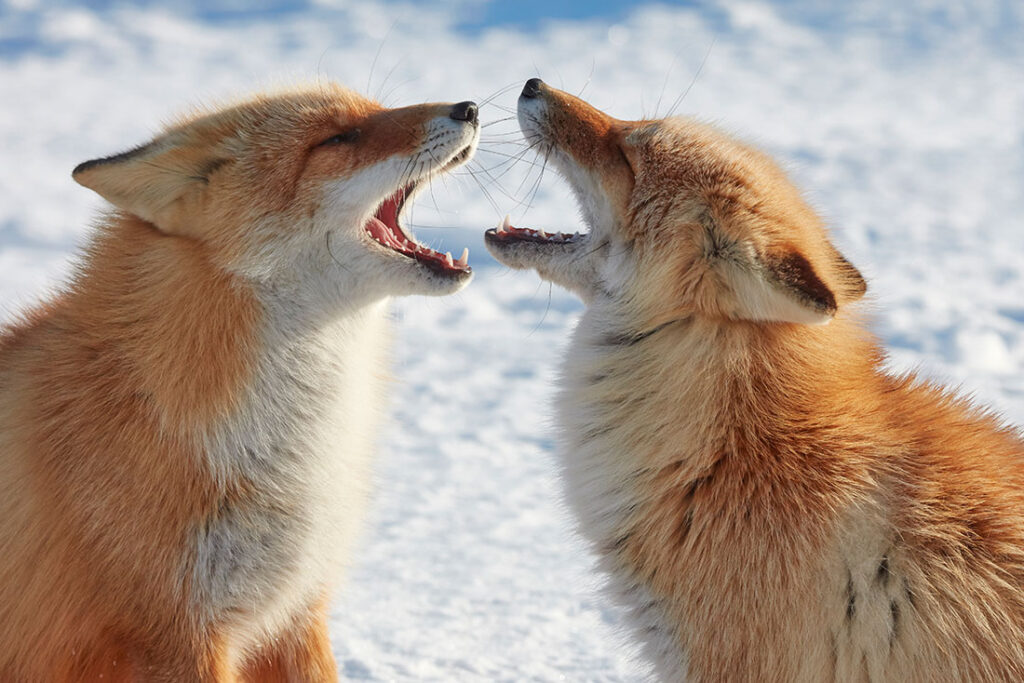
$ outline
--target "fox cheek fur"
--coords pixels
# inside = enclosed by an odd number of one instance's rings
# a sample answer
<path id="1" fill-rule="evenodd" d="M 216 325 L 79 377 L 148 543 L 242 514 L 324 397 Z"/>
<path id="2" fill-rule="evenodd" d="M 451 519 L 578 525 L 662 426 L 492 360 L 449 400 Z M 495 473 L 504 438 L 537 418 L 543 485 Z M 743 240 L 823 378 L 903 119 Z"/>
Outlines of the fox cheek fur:
<path id="1" fill-rule="evenodd" d="M 327 84 L 255 98 L 179 121 L 143 148 L 79 165 L 73 176 L 116 207 L 102 219 L 72 279 L 61 293 L 0 330 L 0 589 L 0 680 L 36 682 L 60 680 L 249 681 L 335 681 L 337 674 L 327 630 L 327 611 L 335 582 L 351 559 L 370 486 L 371 457 L 388 365 L 387 298 L 396 294 L 450 294 L 472 277 L 468 262 L 420 246 L 401 223 L 403 206 L 431 179 L 470 158 L 479 138 L 475 104 L 427 104 L 388 110 L 341 87 Z"/>
<path id="2" fill-rule="evenodd" d="M 1020 680 L 1024 674 L 1024 450 L 1019 433 L 964 399 L 911 375 L 891 376 L 883 367 L 884 352 L 865 329 L 853 304 L 866 293 L 864 279 L 833 245 L 820 220 L 771 159 L 707 126 L 685 120 L 619 121 L 533 78 L 519 99 L 522 131 L 571 184 L 590 231 L 572 236 L 504 224 L 485 233 L 488 250 L 509 267 L 531 269 L 579 294 L 587 304 L 565 357 L 556 408 L 566 496 L 608 577 L 610 593 L 629 608 L 636 634 L 663 680 L 882 681 Z"/>

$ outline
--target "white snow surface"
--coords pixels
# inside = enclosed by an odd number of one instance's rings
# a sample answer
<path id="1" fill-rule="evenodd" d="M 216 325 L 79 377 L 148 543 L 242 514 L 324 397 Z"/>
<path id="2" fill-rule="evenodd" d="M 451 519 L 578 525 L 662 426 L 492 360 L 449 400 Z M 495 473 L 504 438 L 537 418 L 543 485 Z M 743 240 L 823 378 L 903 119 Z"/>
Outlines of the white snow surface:
<path id="1" fill-rule="evenodd" d="M 891 365 L 957 385 L 1020 425 L 1024 417 L 1024 4 L 1013 0 L 869 0 L 822 11 L 818 3 L 710 0 L 683 7 L 652 5 L 632 10 L 623 20 L 543 21 L 531 28 L 459 28 L 460 13 L 473 11 L 472 1 L 438 5 L 320 0 L 296 10 L 243 14 L 230 2 L 211 12 L 201 4 L 48 3 L 12 0 L 0 6 L 0 306 L 4 317 L 51 291 L 65 275 L 102 202 L 69 179 L 74 164 L 144 143 L 162 122 L 188 106 L 295 80 L 336 79 L 395 106 L 427 100 L 489 100 L 480 110 L 485 124 L 508 117 L 523 81 L 533 75 L 583 96 L 619 118 L 664 115 L 681 95 L 676 112 L 708 120 L 760 145 L 783 162 L 833 228 L 838 245 L 869 279 L 874 326 L 891 352 Z M 572 297 L 531 275 L 497 267 L 482 247 L 481 233 L 510 211 L 515 225 L 573 232 L 581 227 L 566 185 L 549 170 L 540 179 L 531 153 L 514 165 L 507 156 L 520 152 L 514 120 L 486 126 L 483 149 L 472 166 L 421 196 L 410 220 L 421 239 L 457 253 L 468 244 L 477 277 L 467 290 L 444 299 L 412 298 L 395 302 L 394 402 L 380 449 L 378 492 L 359 555 L 333 607 L 332 638 L 342 674 L 349 679 L 461 681 L 621 681 L 642 679 L 649 670 L 633 656 L 617 610 L 605 602 L 589 556 L 563 507 L 552 449 L 551 399 L 559 357 L 582 306 Z"/>

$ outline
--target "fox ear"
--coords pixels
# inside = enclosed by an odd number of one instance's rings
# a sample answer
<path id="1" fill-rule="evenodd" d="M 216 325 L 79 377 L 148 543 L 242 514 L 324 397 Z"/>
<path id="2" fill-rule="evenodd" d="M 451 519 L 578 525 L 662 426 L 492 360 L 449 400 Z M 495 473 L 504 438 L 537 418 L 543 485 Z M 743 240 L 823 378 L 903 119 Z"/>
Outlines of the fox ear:
<path id="1" fill-rule="evenodd" d="M 771 322 L 786 322 L 808 324 L 827 324 L 837 311 L 836 294 L 825 282 L 804 254 L 792 247 L 785 247 L 766 254 L 758 255 L 745 262 L 730 261 L 724 274 L 735 299 L 732 314 L 738 318 Z"/>
<path id="2" fill-rule="evenodd" d="M 842 292 L 842 303 L 851 303 L 863 297 L 867 290 L 867 284 L 859 270 L 849 261 L 829 241 L 828 246 L 829 254 L 836 269 L 837 275 L 840 280 L 840 288 Z"/>
<path id="3" fill-rule="evenodd" d="M 77 166 L 72 173 L 73 180 L 94 191 L 112 204 L 153 224 L 163 231 L 172 234 L 188 233 L 193 209 L 202 201 L 208 181 L 207 175 L 223 162 L 209 160 L 208 153 L 186 146 L 181 133 L 172 133 L 156 139 L 150 143 L 117 155 L 88 161 Z"/>

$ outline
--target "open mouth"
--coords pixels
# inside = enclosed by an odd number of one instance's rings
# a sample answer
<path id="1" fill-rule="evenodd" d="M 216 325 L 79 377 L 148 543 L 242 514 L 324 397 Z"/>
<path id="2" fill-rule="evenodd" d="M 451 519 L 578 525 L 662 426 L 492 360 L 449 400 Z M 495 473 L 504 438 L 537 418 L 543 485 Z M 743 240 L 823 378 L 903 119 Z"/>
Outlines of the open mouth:
<path id="1" fill-rule="evenodd" d="M 571 244 L 585 237 L 578 232 L 570 235 L 559 232 L 555 233 L 550 233 L 540 230 L 517 228 L 512 226 L 510 216 L 506 216 L 501 224 L 486 231 L 486 237 L 501 242 L 531 242 L 541 244 Z"/>
<path id="2" fill-rule="evenodd" d="M 450 252 L 441 253 L 419 243 L 400 225 L 400 217 L 406 201 L 414 192 L 418 183 L 414 182 L 399 189 L 384 200 L 364 226 L 364 230 L 379 244 L 393 251 L 413 259 L 436 273 L 449 276 L 463 275 L 473 272 L 468 263 L 468 248 L 464 249 L 460 258 L 454 260 Z M 468 147 L 447 165 L 445 169 L 462 162 L 471 153 Z"/>

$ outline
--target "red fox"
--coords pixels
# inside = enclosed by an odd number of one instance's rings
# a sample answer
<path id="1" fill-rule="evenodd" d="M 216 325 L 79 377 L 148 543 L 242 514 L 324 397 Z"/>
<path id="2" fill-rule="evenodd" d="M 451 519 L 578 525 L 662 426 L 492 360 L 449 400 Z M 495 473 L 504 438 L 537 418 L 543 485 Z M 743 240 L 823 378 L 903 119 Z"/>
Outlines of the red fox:
<path id="1" fill-rule="evenodd" d="M 566 494 L 618 600 L 627 605 L 638 636 L 661 679 L 675 681 L 1024 681 L 1024 446 L 1019 433 L 968 401 L 912 375 L 895 376 L 882 369 L 883 350 L 865 329 L 855 305 L 867 288 L 859 272 L 834 246 L 819 219 L 772 160 L 706 125 L 680 119 L 619 121 L 570 95 L 531 78 L 518 101 L 518 118 L 527 141 L 541 149 L 573 189 L 590 232 L 576 237 L 502 225 L 485 233 L 487 246 L 498 260 L 514 268 L 530 269 L 578 294 L 587 305 L 564 361 L 557 413 Z"/>
<path id="2" fill-rule="evenodd" d="M 0 678 L 13 682 L 94 681 L 336 681 L 326 618 L 332 587 L 351 556 L 369 487 L 371 453 L 387 368 L 386 302 L 391 295 L 455 293 L 472 277 L 466 253 L 456 260 L 418 244 L 401 223 L 402 208 L 432 177 L 450 171 L 474 154 L 480 131 L 474 102 L 387 109 L 339 86 L 326 84 L 256 97 L 216 111 L 199 112 L 169 126 L 150 143 L 124 153 L 78 165 L 72 178 L 112 203 L 62 293 L 32 309 L 0 332 Z"/>

